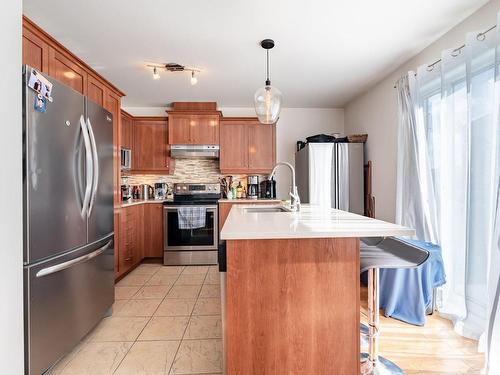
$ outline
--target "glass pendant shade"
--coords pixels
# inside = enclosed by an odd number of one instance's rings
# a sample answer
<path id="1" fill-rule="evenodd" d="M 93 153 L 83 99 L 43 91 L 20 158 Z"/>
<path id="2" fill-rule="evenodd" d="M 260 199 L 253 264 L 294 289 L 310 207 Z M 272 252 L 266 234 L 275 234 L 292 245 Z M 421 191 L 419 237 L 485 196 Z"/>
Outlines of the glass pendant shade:
<path id="1" fill-rule="evenodd" d="M 282 94 L 277 88 L 267 85 L 255 91 L 254 100 L 255 110 L 259 121 L 263 124 L 273 124 L 277 122 L 280 113 L 282 101 Z"/>

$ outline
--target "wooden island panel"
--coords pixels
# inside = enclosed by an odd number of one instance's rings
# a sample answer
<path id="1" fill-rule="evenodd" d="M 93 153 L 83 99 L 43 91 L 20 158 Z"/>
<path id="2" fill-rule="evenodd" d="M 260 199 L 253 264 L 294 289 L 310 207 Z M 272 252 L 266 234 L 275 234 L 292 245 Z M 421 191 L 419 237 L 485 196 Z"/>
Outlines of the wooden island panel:
<path id="1" fill-rule="evenodd" d="M 359 240 L 355 238 L 321 238 L 317 239 L 227 240 L 226 352 L 227 374 L 249 375 L 260 374 L 293 374 L 340 375 L 359 374 Z"/>

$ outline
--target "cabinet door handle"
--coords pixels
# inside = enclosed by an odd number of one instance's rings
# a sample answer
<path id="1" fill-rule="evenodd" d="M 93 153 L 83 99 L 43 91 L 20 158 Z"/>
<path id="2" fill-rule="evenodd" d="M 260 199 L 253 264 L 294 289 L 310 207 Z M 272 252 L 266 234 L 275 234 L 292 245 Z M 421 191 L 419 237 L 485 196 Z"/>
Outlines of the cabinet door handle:
<path id="1" fill-rule="evenodd" d="M 132 257 L 128 257 L 123 260 L 125 261 L 131 261 L 132 259 Z"/>

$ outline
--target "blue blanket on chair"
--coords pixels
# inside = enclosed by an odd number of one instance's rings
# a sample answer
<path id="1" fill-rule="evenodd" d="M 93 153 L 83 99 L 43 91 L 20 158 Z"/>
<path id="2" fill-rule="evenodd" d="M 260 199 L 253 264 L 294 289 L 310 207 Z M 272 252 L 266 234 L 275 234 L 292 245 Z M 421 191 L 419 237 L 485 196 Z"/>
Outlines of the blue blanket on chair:
<path id="1" fill-rule="evenodd" d="M 386 317 L 390 317 L 416 325 L 424 325 L 427 308 L 431 305 L 432 299 L 433 289 L 443 285 L 446 281 L 444 267 L 440 247 L 436 245 L 426 242 L 404 238 L 405 241 L 410 242 L 414 245 L 429 251 L 430 255 L 426 262 L 417 268 L 411 269 L 380 269 L 380 285 L 379 289 L 380 307 L 384 309 Z"/>

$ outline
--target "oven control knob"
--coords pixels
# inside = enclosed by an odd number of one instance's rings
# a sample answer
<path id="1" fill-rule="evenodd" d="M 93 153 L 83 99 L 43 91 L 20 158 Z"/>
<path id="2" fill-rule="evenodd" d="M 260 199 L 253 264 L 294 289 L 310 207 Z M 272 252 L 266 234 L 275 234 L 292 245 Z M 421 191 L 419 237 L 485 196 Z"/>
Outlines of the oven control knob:
<path id="1" fill-rule="evenodd" d="M 213 189 L 209 186 L 208 189 L 209 190 Z"/>
<path id="2" fill-rule="evenodd" d="M 187 190 L 187 187 L 185 186 L 183 186 L 183 190 Z"/>

